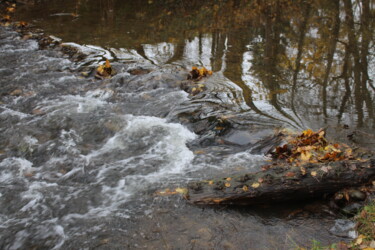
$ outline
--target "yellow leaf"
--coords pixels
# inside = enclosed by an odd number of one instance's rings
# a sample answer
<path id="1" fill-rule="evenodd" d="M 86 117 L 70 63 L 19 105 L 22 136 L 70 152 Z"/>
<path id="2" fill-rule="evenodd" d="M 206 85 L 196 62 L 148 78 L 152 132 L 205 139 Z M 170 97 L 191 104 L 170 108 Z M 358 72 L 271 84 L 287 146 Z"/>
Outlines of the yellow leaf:
<path id="1" fill-rule="evenodd" d="M 303 131 L 303 135 L 307 137 L 311 136 L 311 135 L 315 133 L 310 129 L 307 130 Z"/>
<path id="2" fill-rule="evenodd" d="M 226 181 L 231 181 L 232 179 L 233 178 L 230 177 L 226 178 Z"/>
<path id="3" fill-rule="evenodd" d="M 311 174 L 314 178 L 317 174 L 317 172 L 316 171 L 312 171 Z"/>
<path id="4" fill-rule="evenodd" d="M 214 183 L 212 180 L 208 182 L 209 185 L 213 185 Z"/>
<path id="5" fill-rule="evenodd" d="M 231 185 L 230 183 L 225 183 L 225 185 L 228 189 Z"/>
<path id="6" fill-rule="evenodd" d="M 258 188 L 260 185 L 261 184 L 256 182 L 252 184 L 253 189 L 254 188 Z"/>
<path id="7" fill-rule="evenodd" d="M 302 175 L 306 175 L 306 169 L 304 167 L 300 167 L 300 172 L 301 170 Z"/>
<path id="8" fill-rule="evenodd" d="M 364 235 L 363 237 L 363 235 L 359 235 L 355 242 L 355 245 L 360 245 L 362 243 Z"/>
<path id="9" fill-rule="evenodd" d="M 98 73 L 102 75 L 104 71 L 104 67 L 105 66 L 102 65 L 98 66 L 97 71 Z"/>
<path id="10" fill-rule="evenodd" d="M 302 152 L 301 155 L 301 157 L 300 157 L 302 161 L 309 161 L 312 156 L 313 155 L 309 152 Z"/>
<path id="11" fill-rule="evenodd" d="M 248 188 L 245 184 L 242 189 L 244 190 L 242 191 L 246 191 L 244 192 L 248 191 Z"/>
<path id="12" fill-rule="evenodd" d="M 180 194 L 187 194 L 188 192 L 189 191 L 185 188 L 176 188 L 175 191 Z"/>

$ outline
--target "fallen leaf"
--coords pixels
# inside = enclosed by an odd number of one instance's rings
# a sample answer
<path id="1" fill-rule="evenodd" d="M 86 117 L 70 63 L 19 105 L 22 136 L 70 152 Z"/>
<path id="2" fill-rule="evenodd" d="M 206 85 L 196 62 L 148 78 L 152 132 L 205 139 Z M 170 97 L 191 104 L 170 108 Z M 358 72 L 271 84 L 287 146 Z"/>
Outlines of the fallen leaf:
<path id="1" fill-rule="evenodd" d="M 17 89 L 13 91 L 9 94 L 12 96 L 18 96 L 22 95 L 22 90 L 21 89 Z"/>
<path id="2" fill-rule="evenodd" d="M 319 138 L 323 138 L 325 134 L 325 131 L 324 130 L 320 130 L 322 131 L 318 132 Z"/>
<path id="3" fill-rule="evenodd" d="M 214 183 L 212 180 L 208 182 L 209 185 L 213 185 Z"/>
<path id="4" fill-rule="evenodd" d="M 37 115 L 42 115 L 46 113 L 42 110 L 40 109 L 34 109 L 33 111 L 32 109 L 32 114 Z"/>
<path id="5" fill-rule="evenodd" d="M 112 77 L 110 76 L 114 74 L 114 72 L 108 59 L 106 59 L 105 63 L 103 65 L 99 65 L 96 71 L 96 75 L 94 75 L 98 78 L 107 78 Z"/>
<path id="6" fill-rule="evenodd" d="M 225 187 L 229 188 L 231 185 L 231 184 L 227 182 L 226 184 L 225 182 Z"/>
<path id="7" fill-rule="evenodd" d="M 364 236 L 363 235 L 359 235 L 355 241 L 355 245 L 360 245 L 363 241 Z"/>
<path id="8" fill-rule="evenodd" d="M 108 244 L 110 240 L 111 239 L 103 239 L 99 242 L 102 244 Z"/>
<path id="9" fill-rule="evenodd" d="M 207 153 L 203 150 L 198 150 L 194 151 L 194 154 L 203 154 Z"/>
<path id="10" fill-rule="evenodd" d="M 324 166 L 319 169 L 326 173 L 328 173 L 329 170 L 327 166 Z"/>
<path id="11" fill-rule="evenodd" d="M 348 202 L 350 200 L 350 196 L 348 192 L 345 192 L 344 195 L 345 198 Z"/>
<path id="12" fill-rule="evenodd" d="M 260 185 L 260 183 L 256 183 L 258 182 L 252 184 L 253 189 L 254 188 L 258 188 Z"/>
<path id="13" fill-rule="evenodd" d="M 23 28 L 28 26 L 28 23 L 23 21 L 18 22 L 16 25 L 18 28 Z"/>
<path id="14" fill-rule="evenodd" d="M 2 16 L 1 20 L 2 22 L 6 22 L 10 21 L 11 17 L 10 15 L 6 15 Z"/>
<path id="15" fill-rule="evenodd" d="M 15 12 L 15 8 L 13 7 L 9 7 L 5 9 L 7 10 L 6 11 L 10 13 L 14 13 Z"/>
<path id="16" fill-rule="evenodd" d="M 176 188 L 175 191 L 180 194 L 187 194 L 188 192 L 187 188 Z"/>
<path id="17" fill-rule="evenodd" d="M 245 190 L 245 192 L 248 191 L 248 188 L 245 184 L 242 188 L 244 192 Z"/>
<path id="18" fill-rule="evenodd" d="M 300 157 L 302 161 L 306 161 L 305 162 L 309 161 L 312 156 L 313 155 L 309 152 L 302 152 Z"/>
<path id="19" fill-rule="evenodd" d="M 189 72 L 188 79 L 191 80 L 198 81 L 202 79 L 204 77 L 208 77 L 206 76 L 212 75 L 212 71 L 210 70 L 208 70 L 204 67 L 200 68 L 194 67 L 191 68 L 193 69 Z"/>
<path id="20" fill-rule="evenodd" d="M 304 167 L 300 167 L 300 172 L 301 170 L 302 175 L 306 175 L 306 169 Z"/>
<path id="21" fill-rule="evenodd" d="M 295 175 L 295 173 L 293 172 L 288 172 L 284 175 L 287 177 L 294 177 Z"/>
<path id="22" fill-rule="evenodd" d="M 230 177 L 226 178 L 226 181 L 231 181 L 232 179 L 233 178 Z"/>
<path id="23" fill-rule="evenodd" d="M 312 171 L 311 174 L 311 176 L 315 177 L 317 174 L 317 172 L 316 171 Z"/>
<path id="24" fill-rule="evenodd" d="M 307 130 L 303 131 L 303 136 L 308 137 L 312 135 L 313 134 L 315 133 L 310 129 Z"/>

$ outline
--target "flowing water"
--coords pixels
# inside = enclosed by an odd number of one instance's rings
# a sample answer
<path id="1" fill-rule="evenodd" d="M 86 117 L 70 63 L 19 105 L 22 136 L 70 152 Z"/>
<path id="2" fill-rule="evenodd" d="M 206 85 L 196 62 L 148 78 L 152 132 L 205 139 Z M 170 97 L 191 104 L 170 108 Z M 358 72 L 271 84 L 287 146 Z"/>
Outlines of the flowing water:
<path id="1" fill-rule="evenodd" d="M 17 5 L 16 19 L 26 21 L 63 40 L 63 47 L 80 51 L 80 57 L 70 58 L 59 49 L 40 49 L 37 41 L 22 36 L 8 28 L 0 27 L 0 131 L 0 245 L 2 249 L 116 249 L 138 248 L 159 249 L 285 249 L 309 245 L 313 238 L 327 244 L 350 239 L 348 232 L 340 233 L 338 222 L 322 203 L 284 204 L 255 208 L 245 207 L 203 208 L 190 205 L 179 195 L 159 196 L 156 191 L 185 186 L 190 181 L 255 171 L 268 159 L 263 155 L 277 142 L 272 135 L 285 128 L 296 130 L 325 127 L 342 141 L 350 140 L 373 150 L 375 138 L 374 93 L 374 5 L 373 1 L 287 1 L 182 1 L 51 0 L 47 1 L 25 1 L 25 5 Z M 186 82 L 187 73 L 192 66 L 203 66 L 214 71 L 212 76 L 201 81 L 208 89 L 193 96 L 181 90 L 180 85 Z M 117 74 L 110 79 L 100 80 L 86 74 L 109 58 Z"/>

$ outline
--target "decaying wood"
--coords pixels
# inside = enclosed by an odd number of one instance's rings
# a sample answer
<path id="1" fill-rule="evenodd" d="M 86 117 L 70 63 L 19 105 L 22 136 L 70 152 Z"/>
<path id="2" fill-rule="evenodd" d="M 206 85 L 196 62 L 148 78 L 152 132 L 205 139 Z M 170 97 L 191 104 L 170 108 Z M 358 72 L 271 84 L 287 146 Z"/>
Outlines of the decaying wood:
<path id="1" fill-rule="evenodd" d="M 293 167 L 281 164 L 279 165 L 265 166 L 262 171 L 234 177 L 223 178 L 219 180 L 210 180 L 191 183 L 188 186 L 188 193 L 186 197 L 188 201 L 194 204 L 211 205 L 226 204 L 239 205 L 262 204 L 292 200 L 299 200 L 317 197 L 327 194 L 334 193 L 344 188 L 359 186 L 375 180 L 375 157 L 367 160 L 349 160 L 326 163 L 309 163 L 299 167 Z"/>

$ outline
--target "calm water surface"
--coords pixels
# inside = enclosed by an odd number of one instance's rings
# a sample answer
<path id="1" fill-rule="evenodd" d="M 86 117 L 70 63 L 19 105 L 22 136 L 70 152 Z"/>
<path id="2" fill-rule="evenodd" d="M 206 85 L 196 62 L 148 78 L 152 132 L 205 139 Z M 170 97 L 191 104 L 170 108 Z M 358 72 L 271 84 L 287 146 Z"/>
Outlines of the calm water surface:
<path id="1" fill-rule="evenodd" d="M 189 205 L 180 196 L 157 196 L 154 191 L 185 186 L 189 181 L 254 171 L 267 160 L 264 155 L 273 142 L 271 138 L 275 132 L 285 128 L 297 130 L 326 127 L 336 139 L 353 144 L 345 135 L 357 130 L 350 138 L 373 151 L 375 143 L 374 89 L 374 0 L 352 1 L 348 0 L 320 1 L 189 1 L 52 0 L 48 1 L 31 1 L 26 5 L 18 5 L 15 18 L 25 20 L 62 40 L 88 56 L 74 63 L 59 52 L 52 50 L 39 50 L 36 41 L 19 39 L 16 33 L 1 27 L 0 36 L 1 116 L 0 177 L 0 247 L 6 249 L 127 249 L 290 249 L 297 246 L 308 246 L 313 238 L 325 244 L 350 240 L 348 233 L 334 228 L 339 217 L 330 215 L 324 204 L 283 204 L 258 208 L 202 208 Z M 201 81 L 208 89 L 193 97 L 179 88 L 191 66 L 203 66 L 214 71 L 212 76 Z M 81 73 L 103 62 L 107 57 L 118 72 L 111 80 L 97 80 L 83 77 Z M 142 74 L 131 73 L 142 68 Z"/>

